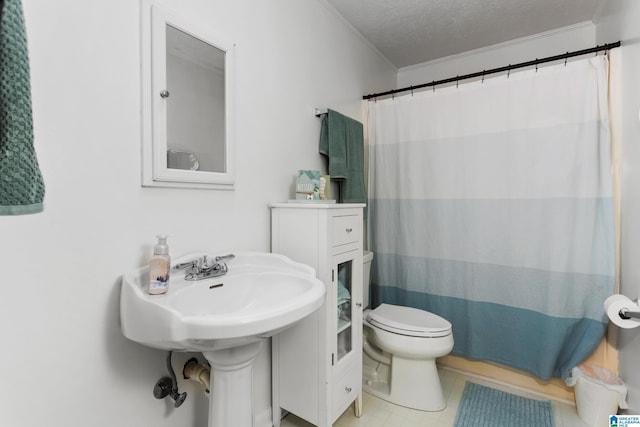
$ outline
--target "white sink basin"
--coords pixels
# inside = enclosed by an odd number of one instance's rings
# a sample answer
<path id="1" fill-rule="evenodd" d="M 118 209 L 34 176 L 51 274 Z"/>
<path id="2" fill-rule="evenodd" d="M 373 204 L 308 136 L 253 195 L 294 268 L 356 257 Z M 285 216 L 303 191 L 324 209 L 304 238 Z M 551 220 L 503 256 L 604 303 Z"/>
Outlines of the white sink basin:
<path id="1" fill-rule="evenodd" d="M 121 329 L 127 338 L 153 348 L 177 351 L 201 351 L 210 363 L 211 371 L 209 414 L 209 427 L 250 427 L 254 425 L 253 412 L 252 366 L 264 340 L 314 312 L 324 302 L 325 285 L 316 278 L 313 268 L 293 261 L 282 255 L 263 253 L 240 253 L 227 263 L 228 271 L 226 275 L 195 281 L 184 280 L 185 272 L 172 270 L 169 289 L 165 295 L 148 295 L 148 267 L 139 268 L 123 276 L 121 298 Z M 195 253 L 174 260 L 174 264 L 189 261 L 206 255 Z M 216 257 L 208 254 L 209 260 Z"/>
<path id="2" fill-rule="evenodd" d="M 272 335 L 310 314 L 321 306 L 325 292 L 325 285 L 315 277 L 315 272 L 311 267 L 294 262 L 285 256 L 267 253 L 241 253 L 227 263 L 229 271 L 226 275 L 197 281 L 184 281 L 184 272 L 172 270 L 169 291 L 163 295 L 149 295 L 147 291 L 148 281 L 148 267 L 142 267 L 124 275 L 122 283 L 121 304 L 121 324 L 124 335 L 129 339 L 154 348 L 178 351 L 207 351 L 235 346 Z M 174 264 L 198 258 L 205 254 L 191 254 L 174 261 Z"/>

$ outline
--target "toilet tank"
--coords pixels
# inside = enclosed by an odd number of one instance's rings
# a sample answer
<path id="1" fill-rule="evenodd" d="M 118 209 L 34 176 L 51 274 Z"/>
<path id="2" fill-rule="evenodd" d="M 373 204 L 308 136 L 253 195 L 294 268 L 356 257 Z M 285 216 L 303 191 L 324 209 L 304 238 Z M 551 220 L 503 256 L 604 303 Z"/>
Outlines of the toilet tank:
<path id="1" fill-rule="evenodd" d="M 370 283 L 370 273 L 371 265 L 373 257 L 373 252 L 364 249 L 363 254 L 363 268 L 362 272 L 363 286 L 363 296 L 364 308 L 369 307 L 370 303 L 369 297 Z"/>

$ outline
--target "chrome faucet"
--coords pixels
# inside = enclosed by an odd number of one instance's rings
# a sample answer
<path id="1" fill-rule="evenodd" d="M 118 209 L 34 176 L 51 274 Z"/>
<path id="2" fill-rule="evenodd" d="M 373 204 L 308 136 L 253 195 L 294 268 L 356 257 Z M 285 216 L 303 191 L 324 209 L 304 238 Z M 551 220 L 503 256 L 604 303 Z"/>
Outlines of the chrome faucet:
<path id="1" fill-rule="evenodd" d="M 178 264 L 173 267 L 175 269 L 185 269 L 185 280 L 194 281 L 200 280 L 212 277 L 222 276 L 228 272 L 227 262 L 236 257 L 232 254 L 221 256 L 216 256 L 212 262 L 208 259 L 206 255 L 200 258 Z"/>

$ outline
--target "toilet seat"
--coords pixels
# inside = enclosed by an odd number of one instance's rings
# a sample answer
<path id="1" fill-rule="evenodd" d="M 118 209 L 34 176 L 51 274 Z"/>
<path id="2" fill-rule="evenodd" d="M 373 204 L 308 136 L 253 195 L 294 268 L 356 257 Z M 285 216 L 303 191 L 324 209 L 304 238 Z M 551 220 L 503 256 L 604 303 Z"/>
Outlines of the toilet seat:
<path id="1" fill-rule="evenodd" d="M 448 321 L 437 315 L 423 310 L 409 307 L 386 304 L 382 304 L 368 313 L 367 319 L 371 324 L 389 332 L 408 336 L 430 338 L 443 337 L 451 334 L 452 326 Z"/>

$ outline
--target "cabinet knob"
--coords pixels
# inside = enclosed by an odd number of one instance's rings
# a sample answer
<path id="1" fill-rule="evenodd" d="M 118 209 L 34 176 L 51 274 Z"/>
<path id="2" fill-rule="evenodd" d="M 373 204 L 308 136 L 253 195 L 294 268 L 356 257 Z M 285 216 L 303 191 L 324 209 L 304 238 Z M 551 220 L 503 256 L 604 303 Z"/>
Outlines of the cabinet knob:
<path id="1" fill-rule="evenodd" d="M 356 306 L 360 308 L 361 306 L 362 308 L 362 303 L 361 302 L 357 302 L 356 305 Z"/>
<path id="2" fill-rule="evenodd" d="M 346 230 L 344 230 L 348 233 L 350 233 L 354 230 L 351 228 L 346 228 Z"/>
<path id="3" fill-rule="evenodd" d="M 168 98 L 170 95 L 169 91 L 165 89 L 160 92 L 160 96 L 163 98 Z"/>
<path id="4" fill-rule="evenodd" d="M 345 390 L 348 394 L 349 393 L 352 391 L 352 388 L 347 386 L 346 388 L 345 386 Z"/>

